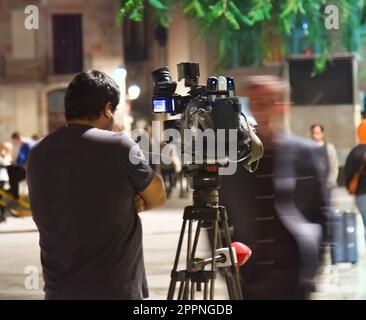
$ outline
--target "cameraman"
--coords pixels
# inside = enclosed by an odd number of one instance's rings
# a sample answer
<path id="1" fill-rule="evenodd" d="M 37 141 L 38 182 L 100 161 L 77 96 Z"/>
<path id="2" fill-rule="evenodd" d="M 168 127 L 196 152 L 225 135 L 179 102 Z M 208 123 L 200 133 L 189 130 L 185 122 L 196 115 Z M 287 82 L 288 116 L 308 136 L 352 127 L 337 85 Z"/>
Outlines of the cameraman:
<path id="1" fill-rule="evenodd" d="M 31 150 L 27 174 L 33 218 L 40 232 L 41 259 L 45 281 L 45 291 L 46 299 L 141 299 L 148 296 L 143 256 L 142 239 L 142 228 L 138 212 L 162 206 L 165 200 L 165 193 L 161 179 L 151 169 L 138 146 L 126 134 L 112 132 L 114 117 L 120 94 L 117 84 L 103 72 L 93 71 L 78 73 L 70 83 L 65 96 L 65 116 L 68 124 L 42 140 Z"/>

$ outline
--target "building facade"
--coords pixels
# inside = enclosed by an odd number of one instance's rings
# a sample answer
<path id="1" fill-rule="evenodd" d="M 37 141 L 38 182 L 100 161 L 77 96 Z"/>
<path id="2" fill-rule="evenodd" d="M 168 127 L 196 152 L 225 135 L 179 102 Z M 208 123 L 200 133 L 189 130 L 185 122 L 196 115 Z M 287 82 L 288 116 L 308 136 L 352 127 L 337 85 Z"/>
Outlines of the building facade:
<path id="1" fill-rule="evenodd" d="M 26 30 L 24 23 L 28 15 L 24 11 L 29 2 L 25 0 L 1 0 L 0 8 L 0 141 L 6 141 L 14 130 L 29 136 L 35 134 L 42 136 L 52 131 L 64 121 L 63 112 L 63 98 L 68 82 L 76 72 L 89 69 L 99 69 L 116 78 L 121 86 L 122 95 L 117 120 L 124 126 L 129 125 L 129 112 L 137 120 L 141 118 L 148 120 L 153 118 L 151 111 L 152 82 L 151 73 L 154 69 L 169 65 L 173 81 L 177 81 L 177 63 L 191 61 L 200 63 L 201 83 L 205 83 L 208 76 L 217 74 L 216 46 L 211 45 L 210 41 L 200 38 L 194 23 L 186 18 L 178 8 L 173 12 L 168 30 L 158 27 L 150 8 L 145 9 L 144 18 L 140 24 L 126 19 L 121 27 L 116 26 L 115 17 L 120 5 L 120 1 L 102 0 L 35 0 L 31 2 L 39 9 L 39 30 Z M 358 68 L 356 63 L 354 70 L 354 100 L 352 104 L 326 106 L 312 105 L 294 107 L 286 122 L 288 129 L 303 136 L 309 136 L 309 125 L 314 122 L 324 123 L 327 133 L 327 139 L 337 147 L 341 166 L 348 152 L 357 142 L 355 130 L 360 119 L 360 103 L 357 92 L 366 88 L 365 81 L 357 75 L 359 69 L 365 65 L 363 61 Z M 238 67 L 221 70 L 220 74 L 233 76 L 236 82 L 237 94 L 243 96 L 244 83 L 247 76 L 257 74 L 271 74 L 289 76 L 281 61 L 271 61 L 271 63 L 260 67 Z M 140 98 L 131 102 L 125 95 L 126 85 L 137 84 L 141 90 Z M 177 93 L 183 94 L 187 92 L 181 81 L 178 85 Z M 121 65 L 127 69 L 127 79 L 126 72 L 115 72 Z"/>
<path id="2" fill-rule="evenodd" d="M 115 15 L 119 7 L 118 1 L 102 0 L 32 0 L 32 5 L 36 7 L 39 15 L 38 29 L 27 30 L 25 21 L 34 11 L 26 14 L 25 10 L 30 1 L 20 0 L 1 0 L 0 5 L 0 141 L 7 141 L 12 131 L 19 131 L 28 136 L 34 135 L 43 136 L 54 130 L 64 122 L 63 111 L 63 97 L 68 84 L 74 74 L 83 70 L 96 69 L 103 71 L 112 76 L 119 77 L 115 70 L 123 64 L 122 35 L 121 27 L 117 27 L 114 20 Z M 124 78 L 118 79 L 123 95 L 125 90 Z M 123 115 L 124 97 L 122 94 L 122 107 L 120 111 Z"/>

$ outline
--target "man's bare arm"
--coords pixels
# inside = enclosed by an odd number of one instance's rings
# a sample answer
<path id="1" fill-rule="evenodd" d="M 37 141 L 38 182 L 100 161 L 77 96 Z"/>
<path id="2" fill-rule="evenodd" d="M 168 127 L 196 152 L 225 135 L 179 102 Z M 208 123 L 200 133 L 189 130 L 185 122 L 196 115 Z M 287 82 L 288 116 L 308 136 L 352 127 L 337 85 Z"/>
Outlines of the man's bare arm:
<path id="1" fill-rule="evenodd" d="M 165 202 L 166 198 L 166 195 L 164 185 L 162 180 L 161 177 L 156 174 L 154 174 L 154 176 L 152 180 L 145 190 L 139 193 L 140 198 L 141 197 L 144 202 L 144 206 L 143 210 L 148 210 L 162 206 Z M 141 209 L 137 211 L 142 211 Z"/>

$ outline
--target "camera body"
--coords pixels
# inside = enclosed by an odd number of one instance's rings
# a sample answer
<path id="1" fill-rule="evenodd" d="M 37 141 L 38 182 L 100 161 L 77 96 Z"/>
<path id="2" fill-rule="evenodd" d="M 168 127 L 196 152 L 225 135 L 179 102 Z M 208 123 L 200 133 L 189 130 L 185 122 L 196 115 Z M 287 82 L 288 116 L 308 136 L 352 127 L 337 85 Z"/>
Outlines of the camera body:
<path id="1" fill-rule="evenodd" d="M 185 79 L 185 86 L 192 88 L 189 96 L 183 96 L 175 94 L 177 83 L 172 81 L 169 70 L 165 67 L 155 70 L 152 74 L 154 85 L 152 104 L 154 113 L 168 113 L 172 115 L 181 114 L 185 109 L 190 99 L 193 94 L 199 95 L 205 93 L 200 91 L 206 89 L 198 85 L 199 73 L 199 67 L 198 63 L 180 63 L 178 66 L 178 81 Z"/>
<path id="2" fill-rule="evenodd" d="M 263 147 L 255 134 L 254 129 L 248 122 L 242 111 L 242 107 L 238 99 L 235 95 L 235 85 L 233 77 L 214 76 L 208 77 L 206 85 L 199 85 L 199 63 L 186 62 L 178 64 L 178 81 L 184 79 L 186 87 L 190 88 L 188 95 L 182 96 L 175 93 L 177 85 L 171 78 L 168 68 L 166 67 L 155 70 L 152 74 L 154 85 L 152 103 L 153 112 L 174 115 L 181 115 L 180 120 L 168 120 L 164 122 L 164 129 L 174 129 L 179 130 L 184 141 L 181 147 L 181 151 L 189 152 L 193 157 L 192 162 L 187 164 L 192 165 L 196 163 L 195 159 L 200 159 L 199 164 L 211 164 L 219 166 L 224 166 L 231 161 L 244 162 L 249 170 L 256 168 L 257 160 L 262 156 Z M 204 140 L 204 152 L 195 148 L 196 142 L 202 139 L 202 132 L 210 131 L 214 134 Z M 223 145 L 225 150 L 220 154 L 207 152 L 207 146 L 210 140 L 215 140 L 215 146 L 210 146 L 216 151 L 219 144 Z M 187 143 L 185 137 L 192 134 L 192 143 Z M 229 150 L 235 143 L 235 153 Z M 253 155 L 253 145 L 256 149 Z"/>

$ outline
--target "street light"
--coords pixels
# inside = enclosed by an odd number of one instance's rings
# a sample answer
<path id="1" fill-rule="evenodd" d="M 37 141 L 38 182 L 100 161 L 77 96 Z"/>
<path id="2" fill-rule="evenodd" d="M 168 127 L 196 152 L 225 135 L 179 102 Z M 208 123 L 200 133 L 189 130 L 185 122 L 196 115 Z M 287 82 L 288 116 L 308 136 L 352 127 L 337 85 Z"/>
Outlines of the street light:
<path id="1" fill-rule="evenodd" d="M 128 133 L 131 129 L 132 118 L 130 115 L 129 106 L 127 102 L 129 99 L 126 92 L 126 83 L 127 71 L 125 67 L 119 66 L 113 70 L 113 74 L 112 76 L 118 85 L 120 90 L 120 102 L 115 115 L 115 121 L 116 125 L 123 127 Z"/>
<path id="2" fill-rule="evenodd" d="M 128 99 L 130 100 L 134 100 L 138 98 L 140 94 L 141 91 L 139 86 L 135 85 L 131 85 L 128 89 Z"/>
<path id="3" fill-rule="evenodd" d="M 120 103 L 115 115 L 116 123 L 124 128 L 128 133 L 131 129 L 131 124 L 133 120 L 130 114 L 131 102 L 132 100 L 136 100 L 139 97 L 141 90 L 139 86 L 135 84 L 129 86 L 126 91 L 126 79 L 128 73 L 126 67 L 120 66 L 113 70 L 112 77 L 117 83 L 119 87 L 121 95 L 120 96 Z"/>
<path id="4" fill-rule="evenodd" d="M 115 69 L 114 70 L 114 80 L 116 80 L 119 85 L 120 85 L 122 81 L 125 81 L 127 74 L 127 70 L 123 67 L 119 67 Z"/>

